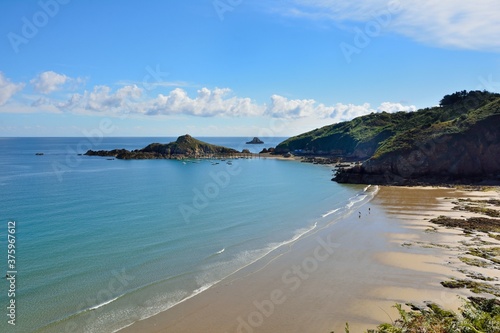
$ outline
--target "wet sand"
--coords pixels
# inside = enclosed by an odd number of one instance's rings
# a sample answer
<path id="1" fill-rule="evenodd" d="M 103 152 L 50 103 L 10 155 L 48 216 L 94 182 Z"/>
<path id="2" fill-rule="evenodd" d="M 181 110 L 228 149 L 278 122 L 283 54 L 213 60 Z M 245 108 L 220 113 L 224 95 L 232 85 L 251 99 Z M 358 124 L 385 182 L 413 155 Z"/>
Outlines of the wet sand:
<path id="1" fill-rule="evenodd" d="M 422 304 L 426 301 L 433 301 L 447 309 L 457 310 L 461 303 L 457 295 L 468 296 L 472 293 L 464 289 L 445 289 L 439 282 L 462 275 L 457 269 L 459 262 L 453 249 L 437 246 L 422 246 L 422 244 L 455 244 L 463 233 L 457 230 L 441 228 L 439 232 L 425 232 L 433 226 L 428 220 L 439 215 L 464 215 L 464 211 L 450 213 L 452 204 L 443 199 L 448 197 L 495 196 L 499 193 L 464 192 L 448 189 L 382 187 L 374 199 L 334 224 L 322 229 L 272 253 L 263 259 L 238 272 L 198 295 L 160 314 L 138 322 L 120 331 L 121 333 L 134 332 L 243 332 L 247 333 L 256 332 L 270 333 L 283 332 L 343 332 L 345 323 L 349 322 L 352 333 L 375 327 L 382 322 L 389 322 L 398 317 L 392 306 L 396 303 L 407 303 Z"/>

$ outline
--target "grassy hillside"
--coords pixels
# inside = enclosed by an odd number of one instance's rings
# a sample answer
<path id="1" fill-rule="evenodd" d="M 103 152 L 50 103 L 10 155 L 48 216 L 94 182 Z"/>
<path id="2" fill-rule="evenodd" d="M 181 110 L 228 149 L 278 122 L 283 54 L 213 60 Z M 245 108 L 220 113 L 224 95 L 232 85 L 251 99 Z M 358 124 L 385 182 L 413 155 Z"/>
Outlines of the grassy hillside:
<path id="1" fill-rule="evenodd" d="M 499 112 L 500 100 L 500 94 L 483 91 L 462 91 L 444 97 L 438 107 L 427 108 L 414 112 L 399 112 L 391 114 L 385 112 L 372 114 L 356 118 L 350 121 L 327 126 L 288 139 L 276 147 L 276 153 L 293 152 L 307 154 L 318 154 L 342 156 L 347 158 L 360 159 L 376 158 L 391 152 L 410 149 L 418 142 L 422 142 L 426 138 L 447 133 L 459 133 L 466 130 L 479 121 Z"/>

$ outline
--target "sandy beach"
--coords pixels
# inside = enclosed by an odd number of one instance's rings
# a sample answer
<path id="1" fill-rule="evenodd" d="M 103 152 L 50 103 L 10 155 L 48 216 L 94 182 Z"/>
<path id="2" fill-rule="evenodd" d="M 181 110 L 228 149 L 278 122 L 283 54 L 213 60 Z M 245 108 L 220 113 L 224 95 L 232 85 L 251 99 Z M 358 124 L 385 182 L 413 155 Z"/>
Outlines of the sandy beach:
<path id="1" fill-rule="evenodd" d="M 241 270 L 212 287 L 164 312 L 136 323 L 120 331 L 121 333 L 134 332 L 264 332 L 342 332 L 347 321 L 352 332 L 361 332 L 397 318 L 397 313 L 392 306 L 397 303 L 422 305 L 426 302 L 434 302 L 446 309 L 455 310 L 461 305 L 460 297 L 477 295 L 466 289 L 449 289 L 439 284 L 451 278 L 462 279 L 471 272 L 492 278 L 492 286 L 500 276 L 500 271 L 491 267 L 468 266 L 462 259 L 467 245 L 486 244 L 500 246 L 500 241 L 483 233 L 465 234 L 461 229 L 450 229 L 428 222 L 432 218 L 442 215 L 461 218 L 478 214 L 453 209 L 458 198 L 487 199 L 500 199 L 499 191 L 464 191 L 440 188 L 421 188 L 381 187 L 373 200 L 336 222 L 275 251 L 253 264 Z"/>

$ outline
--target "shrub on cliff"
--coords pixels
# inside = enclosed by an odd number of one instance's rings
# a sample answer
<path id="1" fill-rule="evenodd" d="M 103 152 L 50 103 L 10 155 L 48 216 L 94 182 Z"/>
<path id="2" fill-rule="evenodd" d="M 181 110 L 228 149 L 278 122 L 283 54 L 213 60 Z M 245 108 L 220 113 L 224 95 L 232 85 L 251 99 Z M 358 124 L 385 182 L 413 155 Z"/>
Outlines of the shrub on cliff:
<path id="1" fill-rule="evenodd" d="M 444 310 L 435 304 L 429 304 L 426 308 L 415 311 L 405 311 L 399 303 L 395 305 L 400 317 L 392 323 L 384 323 L 380 325 L 374 330 L 368 330 L 368 333 L 421 333 L 425 332 L 442 333 L 496 333 L 500 332 L 500 308 L 499 301 L 495 299 L 472 298 L 470 301 L 464 301 L 464 305 L 459 314 Z M 349 327 L 347 323 L 345 332 L 349 333 Z"/>

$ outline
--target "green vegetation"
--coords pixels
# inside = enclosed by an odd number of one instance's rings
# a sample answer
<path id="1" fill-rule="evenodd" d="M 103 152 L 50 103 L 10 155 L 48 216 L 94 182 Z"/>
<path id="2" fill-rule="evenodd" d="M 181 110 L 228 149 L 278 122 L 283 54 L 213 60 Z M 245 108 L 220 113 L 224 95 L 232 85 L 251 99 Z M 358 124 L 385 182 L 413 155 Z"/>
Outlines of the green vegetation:
<path id="1" fill-rule="evenodd" d="M 492 238 L 500 241 L 500 235 L 496 234 L 488 233 L 488 236 Z"/>
<path id="2" fill-rule="evenodd" d="M 457 202 L 459 203 L 463 203 L 482 204 L 488 204 L 500 207 L 500 200 L 493 199 L 483 200 L 473 200 L 469 198 L 463 199 L 464 198 L 459 198 Z M 455 203 L 454 201 L 453 203 Z"/>
<path id="3" fill-rule="evenodd" d="M 430 220 L 430 222 L 448 227 L 454 227 L 461 228 L 467 230 L 476 230 L 482 232 L 500 232 L 500 219 L 494 219 L 479 217 L 473 217 L 466 219 L 457 219 L 451 218 L 444 216 L 440 216 Z"/>
<path id="4" fill-rule="evenodd" d="M 468 265 L 472 266 L 485 268 L 490 266 L 487 261 L 472 258 L 464 257 L 459 257 L 459 260 Z"/>
<path id="5" fill-rule="evenodd" d="M 485 207 L 486 204 L 494 205 L 495 206 L 499 206 L 499 200 L 480 200 L 462 199 L 458 199 L 458 201 L 452 203 L 456 205 L 453 209 L 456 210 L 465 211 L 482 214 L 492 217 L 500 217 L 500 211 L 496 209 Z"/>
<path id="6" fill-rule="evenodd" d="M 416 311 L 407 311 L 403 309 L 401 304 L 396 304 L 395 307 L 399 314 L 399 318 L 392 323 L 385 323 L 378 326 L 377 329 L 366 331 L 369 333 L 467 333 L 496 333 L 500 332 L 500 306 L 498 301 L 494 299 L 474 298 L 470 298 L 470 300 L 464 301 L 464 305 L 460 310 L 459 314 L 449 311 L 444 310 L 437 305 L 432 303 L 427 305 L 427 307 L 419 309 L 415 307 Z M 346 323 L 345 332 L 350 333 L 349 325 Z"/>
<path id="7" fill-rule="evenodd" d="M 486 281 L 496 281 L 496 278 L 486 277 L 482 274 L 477 272 L 465 270 L 466 269 L 458 269 L 458 271 L 462 273 L 468 277 L 472 279 Z"/>
<path id="8" fill-rule="evenodd" d="M 494 258 L 500 256 L 500 247 L 492 247 L 490 248 L 471 248 L 467 253 L 467 254 L 481 258 L 488 260 L 489 260 L 495 263 L 500 264 L 500 260 L 496 258 Z"/>
<path id="9" fill-rule="evenodd" d="M 476 123 L 492 115 L 500 115 L 500 94 L 483 91 L 463 91 L 443 97 L 440 107 L 425 108 L 415 112 L 399 112 L 390 114 L 386 112 L 376 113 L 356 118 L 350 121 L 327 126 L 290 138 L 279 144 L 276 148 L 276 153 L 282 153 L 300 151 L 305 154 L 326 154 L 365 159 L 378 157 L 396 151 L 412 149 L 416 143 L 423 142 L 430 138 L 437 137 L 447 134 L 462 133 Z"/>
<path id="10" fill-rule="evenodd" d="M 458 206 L 453 209 L 459 210 L 482 214 L 485 215 L 492 217 L 500 217 L 500 211 L 493 209 L 484 207 L 480 207 L 468 205 L 463 205 L 465 206 Z"/>
<path id="11" fill-rule="evenodd" d="M 441 285 L 447 288 L 466 288 L 470 290 L 475 293 L 487 293 L 495 296 L 500 298 L 500 289 L 490 284 L 484 282 L 480 282 L 471 280 L 467 280 L 457 279 L 459 280 L 451 279 L 453 280 L 445 281 L 441 282 Z"/>

